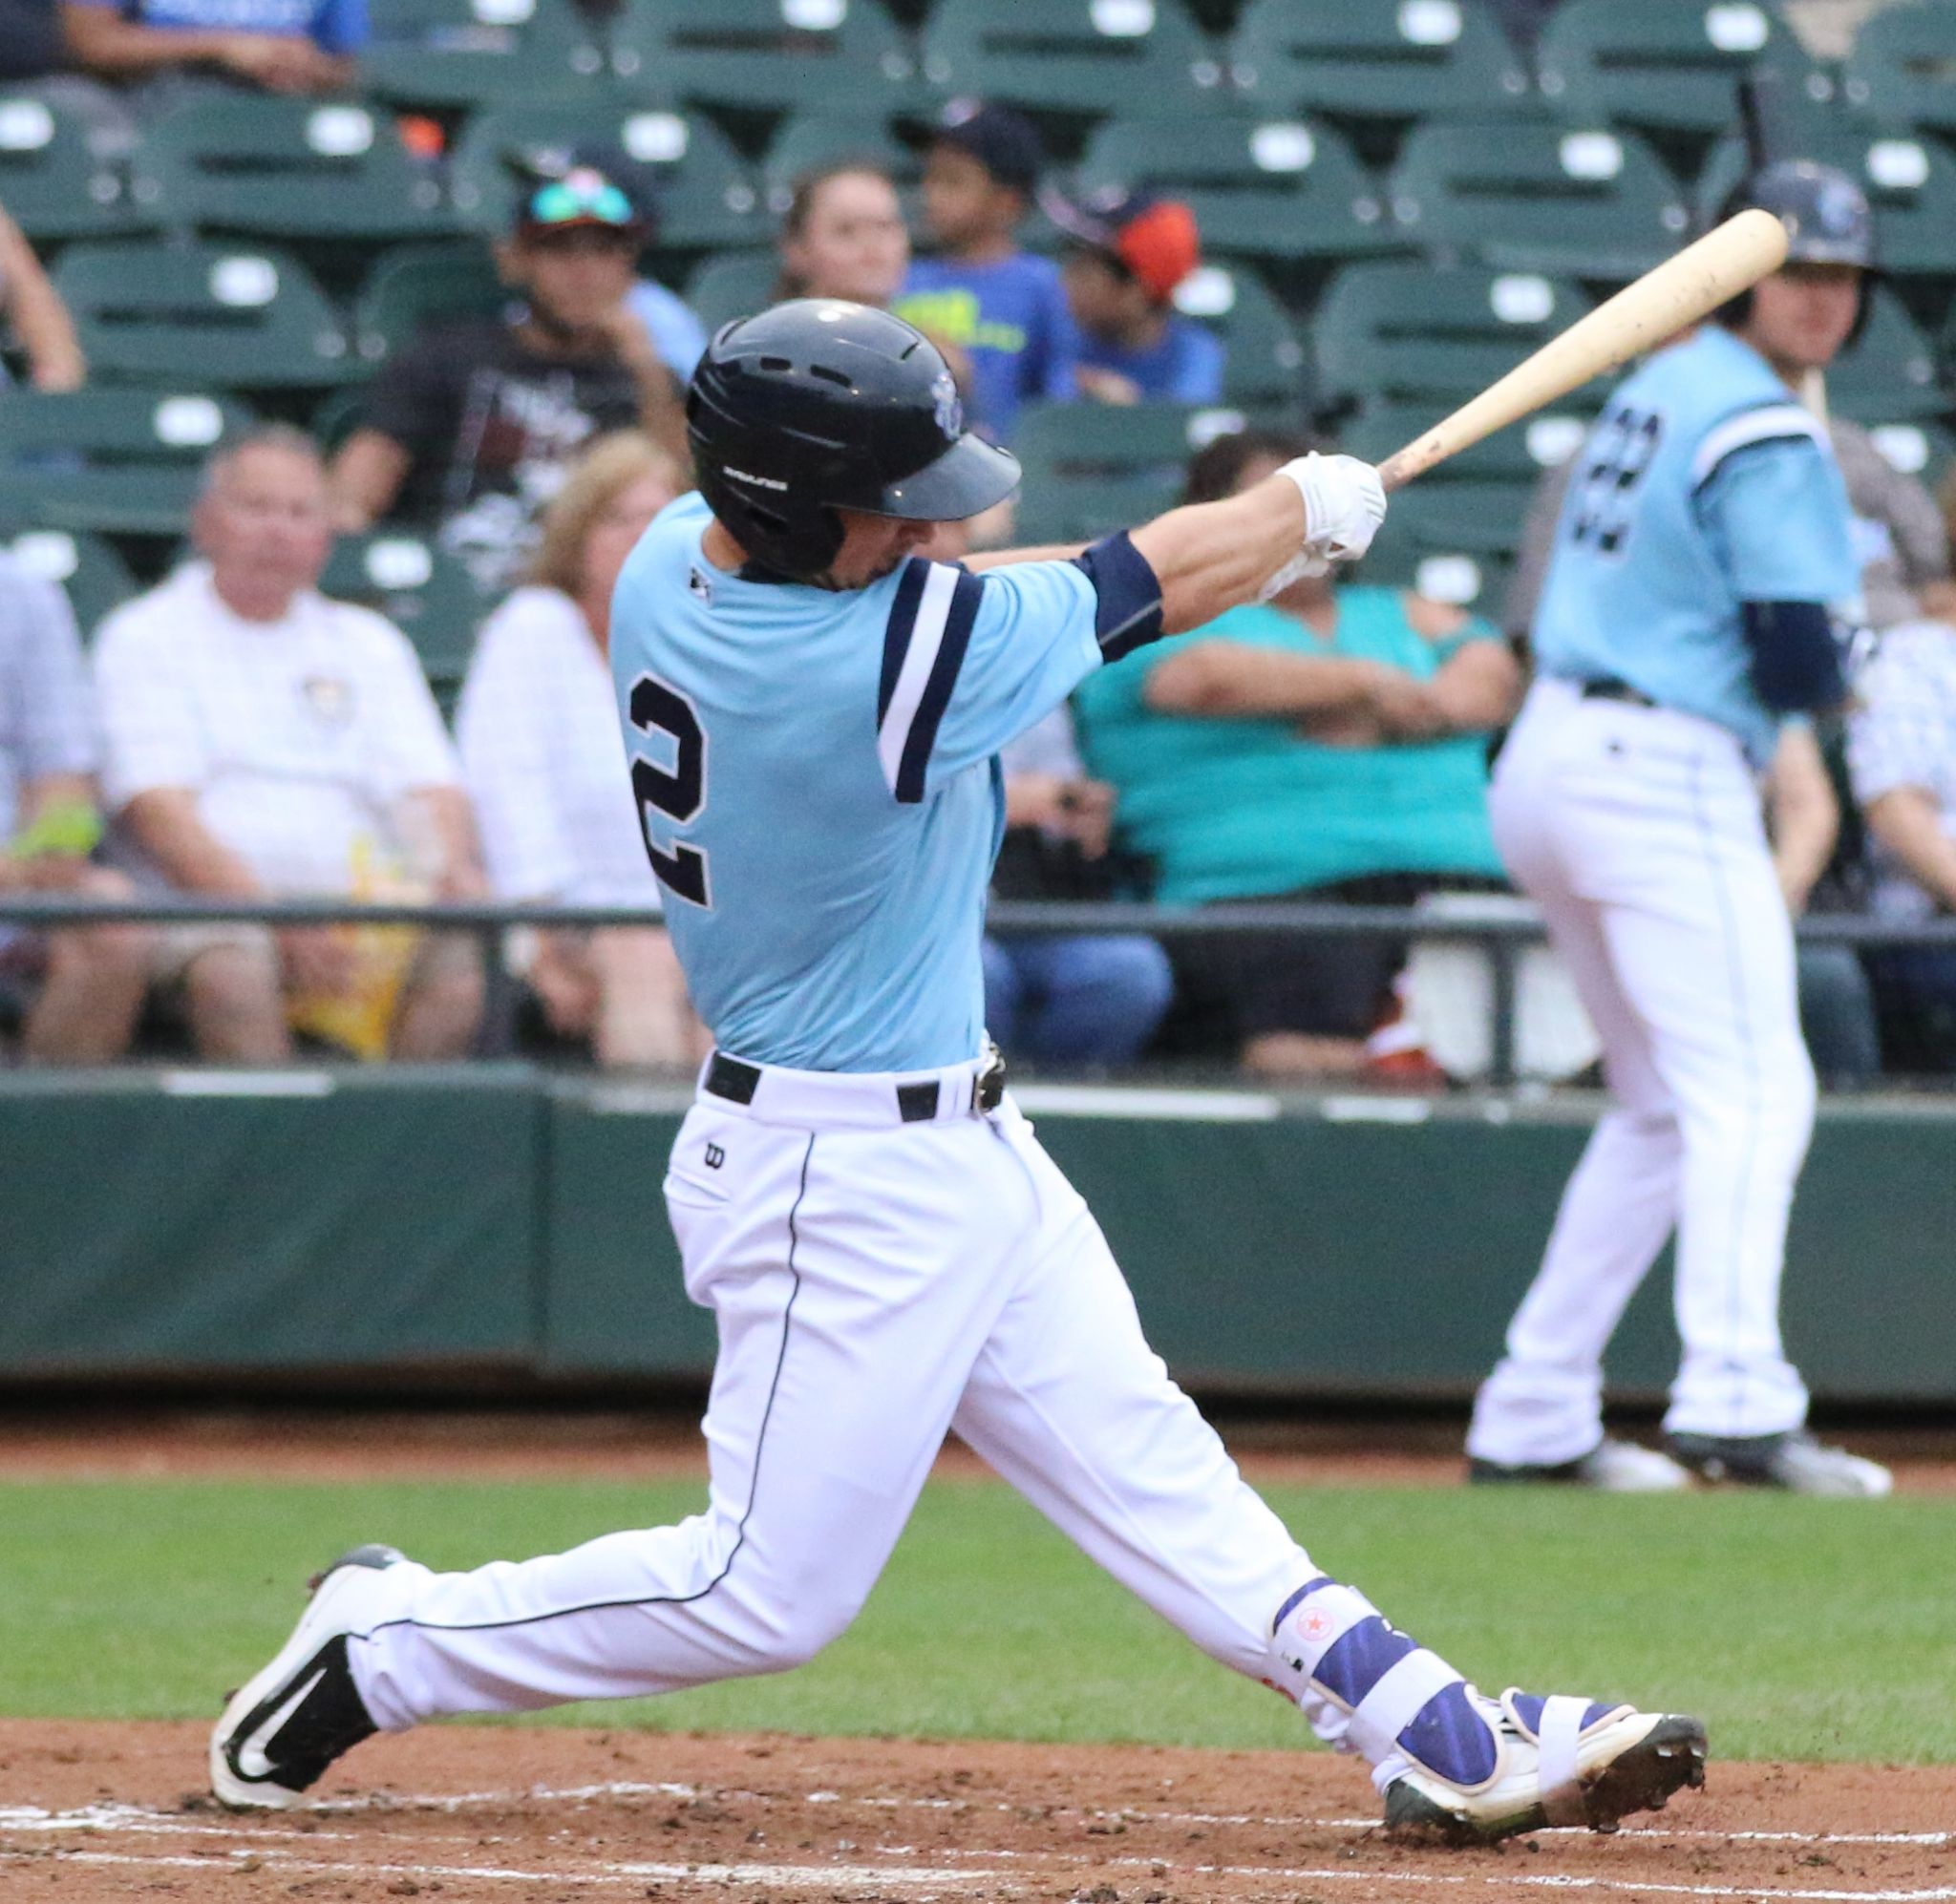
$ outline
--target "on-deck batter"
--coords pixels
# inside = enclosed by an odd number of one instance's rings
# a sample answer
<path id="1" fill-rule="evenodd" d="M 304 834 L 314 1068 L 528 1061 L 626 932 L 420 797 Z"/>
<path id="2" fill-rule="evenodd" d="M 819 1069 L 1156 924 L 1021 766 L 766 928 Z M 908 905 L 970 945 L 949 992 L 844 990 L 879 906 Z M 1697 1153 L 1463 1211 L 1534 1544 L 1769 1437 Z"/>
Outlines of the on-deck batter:
<path id="1" fill-rule="evenodd" d="M 1602 1119 L 1565 1193 L 1540 1273 L 1509 1327 L 1506 1355 L 1479 1391 L 1467 1446 L 1477 1480 L 1553 1479 L 1626 1491 L 1688 1486 L 1691 1472 L 1824 1494 L 1886 1493 L 1887 1471 L 1806 1435 L 1807 1390 L 1780 1346 L 1778 1302 L 1789 1208 L 1812 1128 L 1816 1086 L 1798 1025 L 1791 923 L 1765 838 L 1755 776 L 1771 762 L 1782 720 L 1836 707 L 1846 695 L 1837 629 L 1860 594 L 1847 496 L 1821 424 L 1794 399 L 1792 384 L 1830 360 L 1857 325 L 1873 231 L 1866 200 L 1845 175 L 1800 160 L 1762 171 L 1743 197 L 1789 224 L 1789 264 L 1686 340 L 1660 351 L 1617 390 L 1579 456 L 1532 631 L 1538 680 L 1502 754 L 1490 796 L 1497 841 L 1512 875 L 1539 904 L 1599 1033 L 1615 1107 Z M 1674 1228 L 1681 1363 L 1665 1421 L 1669 1456 L 1605 1438 L 1601 1414 L 1603 1352 L 1626 1304 Z"/>
<path id="2" fill-rule="evenodd" d="M 666 509 L 627 563 L 614 604 L 611 652 L 647 841 L 694 1000 L 719 1044 L 673 1148 L 666 1188 L 690 1295 L 716 1312 L 720 1345 L 708 1416 L 710 1507 L 681 1526 L 612 1534 L 564 1555 L 440 1576 L 386 1549 L 362 1549 L 330 1568 L 290 1640 L 230 1703 L 211 1741 L 213 1787 L 231 1805 L 289 1805 L 352 1743 L 441 1715 L 656 1692 L 796 1665 L 843 1631 L 864 1601 L 951 1428 L 1098 1561 L 1213 1657 L 1293 1699 L 1321 1737 L 1370 1761 L 1391 1822 L 1486 1839 L 1552 1822 L 1605 1824 L 1699 1778 L 1705 1737 L 1696 1721 L 1572 1697 L 1484 1696 L 1308 1558 L 1149 1350 L 1107 1242 L 1009 1098 L 981 1029 L 981 907 L 1004 816 L 997 752 L 1104 662 L 1367 547 L 1386 504 L 1373 471 L 1349 458 L 1304 457 L 1233 499 L 1181 510 L 1086 549 L 943 565 L 915 555 L 939 522 L 971 516 L 1011 493 L 1017 464 L 965 430 L 952 380 L 932 345 L 901 320 L 850 304 L 811 300 L 725 328 L 695 373 L 688 406 L 701 493 Z"/>

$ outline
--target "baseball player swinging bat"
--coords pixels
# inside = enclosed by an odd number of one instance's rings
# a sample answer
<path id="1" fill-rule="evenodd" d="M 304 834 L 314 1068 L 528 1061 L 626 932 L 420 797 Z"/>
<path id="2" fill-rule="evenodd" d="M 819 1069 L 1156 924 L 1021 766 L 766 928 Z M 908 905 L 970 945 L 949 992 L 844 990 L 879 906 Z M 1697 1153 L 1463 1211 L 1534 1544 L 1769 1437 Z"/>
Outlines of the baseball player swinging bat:
<path id="1" fill-rule="evenodd" d="M 1740 212 L 1629 285 L 1537 350 L 1519 366 L 1378 466 L 1382 487 L 1393 492 L 1459 452 L 1681 331 L 1779 268 L 1787 257 L 1788 234 L 1780 220 L 1763 209 L 1752 208 Z"/>

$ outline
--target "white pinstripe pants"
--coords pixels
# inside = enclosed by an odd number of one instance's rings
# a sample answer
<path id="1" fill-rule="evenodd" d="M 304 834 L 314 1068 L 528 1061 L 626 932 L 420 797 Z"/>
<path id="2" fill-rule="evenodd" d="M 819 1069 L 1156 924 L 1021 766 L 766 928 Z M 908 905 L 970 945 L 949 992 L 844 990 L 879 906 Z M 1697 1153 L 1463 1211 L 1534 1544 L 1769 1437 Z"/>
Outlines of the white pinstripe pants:
<path id="1" fill-rule="evenodd" d="M 987 1118 L 964 1113 L 897 1128 L 798 1127 L 703 1095 L 681 1127 L 666 1186 L 691 1297 L 714 1308 L 721 1343 L 708 1414 L 710 1504 L 678 1526 L 611 1534 L 563 1555 L 446 1575 L 397 1565 L 373 1582 L 381 1609 L 349 1646 L 360 1697 L 386 1730 L 441 1715 L 659 1692 L 797 1665 L 845 1629 L 882 1570 L 950 1428 L 1105 1569 L 1212 1656 L 1294 1698 L 1323 1738 L 1349 1745 L 1349 1717 L 1272 1648 L 1272 1620 L 1316 1569 L 1145 1343 L 1132 1300 L 1097 1225 L 1010 1102 Z M 832 1097 L 851 1080 L 819 1081 Z"/>
<path id="2" fill-rule="evenodd" d="M 1567 1188 L 1539 1273 L 1509 1327 L 1505 1356 L 1479 1391 L 1468 1446 L 1473 1455 L 1503 1463 L 1558 1463 L 1584 1455 L 1601 1436 L 1602 1354 L 1628 1301 L 1675 1227 L 1675 1313 L 1684 1352 L 1665 1425 L 1673 1432 L 1754 1436 L 1797 1428 L 1806 1416 L 1806 1389 L 1781 1351 L 1777 1311 L 1789 1209 L 1812 1129 L 1816 1087 L 1798 1026 L 1792 930 L 1764 838 L 1759 794 L 1736 739 L 1695 716 L 1582 697 L 1566 682 L 1537 683 L 1501 757 L 1490 799 L 1497 840 L 1513 876 L 1540 907 L 1597 1028 L 1616 1106 L 1602 1119 Z"/>

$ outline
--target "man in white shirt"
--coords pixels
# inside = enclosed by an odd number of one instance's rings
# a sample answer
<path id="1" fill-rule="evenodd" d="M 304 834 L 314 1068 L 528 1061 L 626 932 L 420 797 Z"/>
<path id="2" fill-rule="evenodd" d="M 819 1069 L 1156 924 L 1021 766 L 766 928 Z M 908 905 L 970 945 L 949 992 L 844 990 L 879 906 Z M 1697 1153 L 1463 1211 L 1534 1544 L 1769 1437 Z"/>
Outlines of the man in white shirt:
<path id="1" fill-rule="evenodd" d="M 106 737 L 105 793 L 125 835 L 174 888 L 231 899 L 312 895 L 473 899 L 484 892 L 473 821 L 452 748 L 411 646 L 386 620 L 316 592 L 332 540 L 323 463 L 309 438 L 291 429 L 259 431 L 213 457 L 192 523 L 199 560 L 105 621 L 93 654 Z M 193 1029 L 205 1055 L 245 1063 L 278 1062 L 287 1056 L 294 1024 L 365 1053 L 426 1059 L 464 1054 L 480 1017 L 483 982 L 472 941 L 442 934 L 423 941 L 360 927 L 266 932 L 188 927 L 165 934 L 165 976 L 182 978 Z"/>

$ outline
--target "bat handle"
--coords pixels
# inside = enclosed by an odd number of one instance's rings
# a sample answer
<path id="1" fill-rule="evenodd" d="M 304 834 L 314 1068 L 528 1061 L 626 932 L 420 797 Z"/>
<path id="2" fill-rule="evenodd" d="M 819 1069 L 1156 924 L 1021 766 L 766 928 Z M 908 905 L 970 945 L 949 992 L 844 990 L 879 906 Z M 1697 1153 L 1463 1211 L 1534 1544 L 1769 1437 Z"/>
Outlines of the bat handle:
<path id="1" fill-rule="evenodd" d="M 1417 443 L 1407 445 L 1375 466 L 1382 489 L 1390 494 L 1404 486 L 1429 465 L 1414 455 Z"/>

